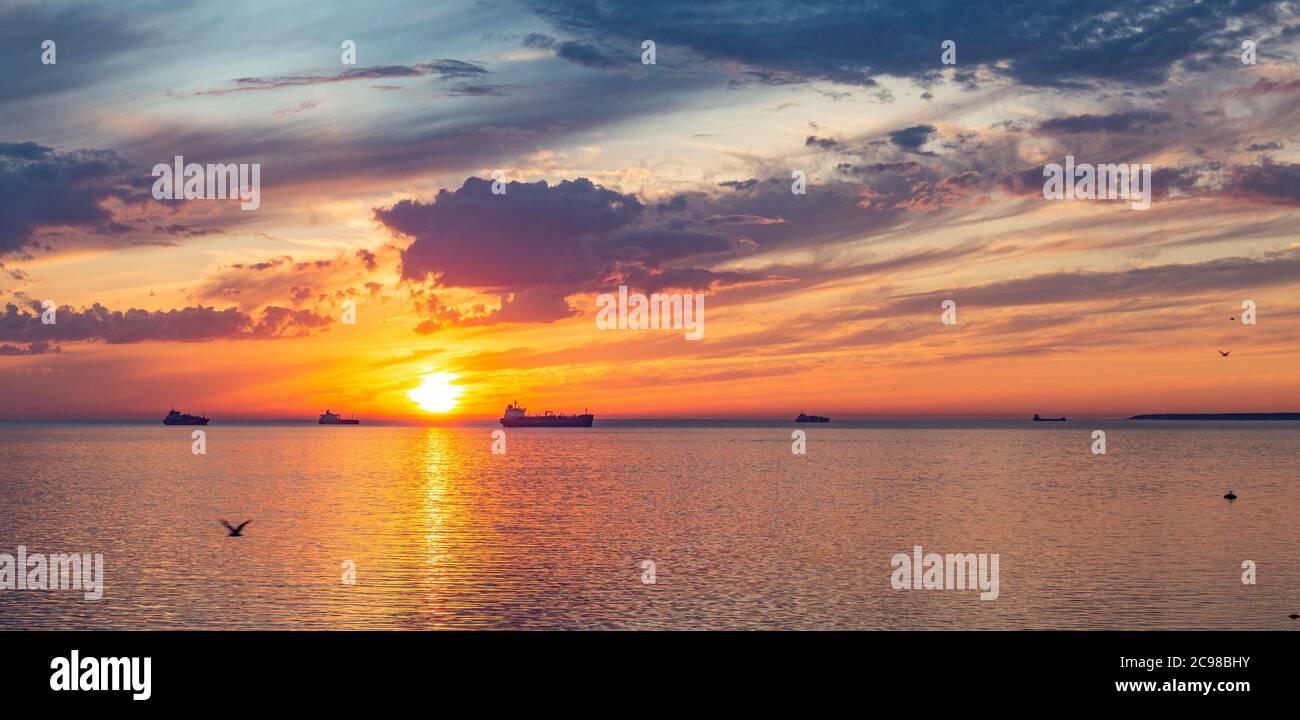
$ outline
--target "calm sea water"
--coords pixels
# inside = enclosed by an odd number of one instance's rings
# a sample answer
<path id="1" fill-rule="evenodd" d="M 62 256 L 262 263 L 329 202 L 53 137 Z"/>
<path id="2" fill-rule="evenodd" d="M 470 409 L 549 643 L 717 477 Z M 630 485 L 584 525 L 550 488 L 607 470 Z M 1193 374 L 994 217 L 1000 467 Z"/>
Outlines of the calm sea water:
<path id="1" fill-rule="evenodd" d="M 510 429 L 504 456 L 490 453 L 492 428 L 209 426 L 207 455 L 191 454 L 190 427 L 8 424 L 0 427 L 0 552 L 101 552 L 106 562 L 104 599 L 92 602 L 73 592 L 0 590 L 0 628 L 434 629 L 439 628 L 875 628 L 920 629 L 1029 628 L 1295 628 L 1286 615 L 1300 611 L 1300 427 L 1283 423 L 1069 423 L 1047 426 L 1007 423 L 807 425 L 807 455 L 791 454 L 791 425 L 696 427 L 665 425 L 601 426 L 588 430 Z M 893 590 L 890 559 L 916 545 L 929 551 L 1000 554 L 1000 597 L 982 602 L 975 591 Z M 241 538 L 227 537 L 220 520 L 252 521 Z M 1107 455 L 1090 453 L 1093 429 L 1107 431 Z M 1241 583 L 1243 560 L 1257 563 L 1257 585 Z M 656 583 L 642 583 L 644 559 L 655 562 Z M 356 584 L 342 583 L 344 561 L 355 562 Z M 1231 487 L 1241 498 L 1231 504 L 1220 498 Z"/>

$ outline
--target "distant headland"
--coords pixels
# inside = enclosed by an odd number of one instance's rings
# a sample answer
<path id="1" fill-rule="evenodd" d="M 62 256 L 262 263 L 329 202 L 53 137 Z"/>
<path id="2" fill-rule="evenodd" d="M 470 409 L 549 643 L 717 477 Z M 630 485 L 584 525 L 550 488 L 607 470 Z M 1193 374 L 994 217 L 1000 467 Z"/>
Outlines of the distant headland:
<path id="1" fill-rule="evenodd" d="M 1150 414 L 1131 416 L 1129 420 L 1204 420 L 1208 421 L 1221 420 L 1249 421 L 1253 420 L 1264 421 L 1300 421 L 1300 412 L 1284 412 L 1280 413 L 1260 413 L 1182 414 L 1175 413 L 1165 414 Z"/>

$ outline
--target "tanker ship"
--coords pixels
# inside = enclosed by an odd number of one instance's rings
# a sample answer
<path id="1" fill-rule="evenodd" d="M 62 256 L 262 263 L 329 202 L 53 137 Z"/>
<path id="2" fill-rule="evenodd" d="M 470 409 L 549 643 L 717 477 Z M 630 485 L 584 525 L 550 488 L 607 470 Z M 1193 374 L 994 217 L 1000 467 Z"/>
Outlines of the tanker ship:
<path id="1" fill-rule="evenodd" d="M 560 415 L 547 411 L 542 415 L 527 415 L 526 409 L 513 402 L 506 408 L 503 416 L 500 420 L 501 425 L 507 427 L 591 427 L 594 419 L 592 414 L 585 412 L 579 415 Z"/>
<path id="2" fill-rule="evenodd" d="M 209 422 L 209 418 L 202 416 L 197 416 L 178 412 L 173 407 L 163 420 L 163 424 L 168 425 L 207 425 Z"/>

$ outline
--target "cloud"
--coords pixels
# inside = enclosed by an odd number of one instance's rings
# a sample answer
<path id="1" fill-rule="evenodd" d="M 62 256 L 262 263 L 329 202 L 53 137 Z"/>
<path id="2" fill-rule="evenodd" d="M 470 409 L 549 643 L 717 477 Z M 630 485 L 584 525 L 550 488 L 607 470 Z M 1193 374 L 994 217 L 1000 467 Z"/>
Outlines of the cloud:
<path id="1" fill-rule="evenodd" d="M 562 146 L 627 119 L 677 106 L 703 88 L 716 86 L 716 79 L 687 75 L 666 75 L 651 83 L 628 82 L 625 75 L 595 74 L 579 82 L 500 84 L 467 80 L 465 85 L 452 81 L 437 90 L 467 93 L 462 102 L 404 103 L 398 115 L 383 115 L 356 122 L 339 122 L 335 116 L 311 111 L 313 125 L 284 122 L 282 118 L 251 116 L 235 125 L 180 123 L 165 120 L 131 145 L 131 155 L 151 162 L 171 158 L 180 147 L 188 160 L 259 162 L 275 169 L 276 195 L 284 204 L 306 193 L 351 199 L 372 192 L 391 192 L 396 184 L 413 179 L 423 183 L 430 177 L 463 176 L 485 167 L 507 167 L 534 153 Z M 228 222 L 249 221 L 236 215 L 222 219 Z"/>
<path id="2" fill-rule="evenodd" d="M 1037 135 L 1060 135 L 1078 133 L 1108 132 L 1113 133 L 1151 132 L 1171 122 L 1173 116 L 1168 113 L 1152 111 L 1139 110 L 1112 113 L 1105 115 L 1084 114 L 1049 119 L 1038 124 L 1033 131 Z"/>
<path id="3" fill-rule="evenodd" d="M 805 146 L 815 146 L 824 149 L 833 149 L 839 146 L 839 144 L 834 138 L 823 138 L 811 135 L 805 139 Z"/>
<path id="4" fill-rule="evenodd" d="M 10 302 L 0 316 L 0 341 L 27 343 L 73 342 L 101 342 L 119 344 L 157 341 L 188 342 L 224 339 L 265 339 L 304 336 L 331 323 L 331 319 L 306 310 L 295 310 L 279 307 L 268 307 L 256 318 L 232 308 L 221 310 L 200 306 L 162 311 L 131 309 L 120 311 L 111 310 L 97 303 L 79 310 L 69 306 L 58 307 L 53 325 L 42 324 L 40 303 L 32 302 L 26 310 Z"/>
<path id="5" fill-rule="evenodd" d="M 279 109 L 274 112 L 275 115 L 280 116 L 299 113 L 313 109 L 321 104 L 321 101 L 315 100 L 306 100 L 295 106 Z"/>
<path id="6" fill-rule="evenodd" d="M 653 216 L 636 196 L 603 188 L 583 178 L 551 185 L 545 182 L 507 184 L 503 196 L 491 193 L 492 181 L 471 177 L 456 191 L 441 190 L 431 202 L 407 200 L 374 211 L 376 220 L 393 233 L 414 239 L 401 253 L 401 277 L 413 283 L 433 282 L 439 288 L 465 288 L 500 296 L 500 309 L 479 317 L 472 322 L 548 322 L 574 314 L 563 300 L 573 294 L 630 282 L 646 288 L 671 287 L 702 290 L 760 279 L 744 273 L 721 273 L 680 263 L 714 254 L 736 252 L 741 246 L 737 239 L 724 233 L 678 226 Z M 468 319 L 437 302 L 425 307 L 449 322 L 467 323 Z"/>
<path id="7" fill-rule="evenodd" d="M 365 275 L 378 267 L 378 256 L 369 250 L 361 249 L 349 255 L 341 253 L 333 258 L 297 261 L 291 256 L 279 256 L 253 263 L 233 263 L 207 276 L 194 291 L 193 298 L 200 301 L 234 302 L 243 310 L 249 312 L 286 302 L 295 307 L 309 306 L 317 312 L 332 311 L 340 300 L 375 294 L 373 290 L 362 290 L 357 288 L 378 284 L 364 282 Z"/>
<path id="8" fill-rule="evenodd" d="M 148 43 L 148 33 L 130 18 L 132 9 L 97 3 L 79 5 L 17 2 L 0 3 L 0 103 L 19 98 L 30 98 L 91 86 L 120 72 L 120 60 Z M 51 39 L 56 41 L 57 63 L 52 65 L 40 64 L 41 43 Z"/>
<path id="9" fill-rule="evenodd" d="M 34 143 L 0 143 L 0 249 L 0 256 L 35 244 L 35 233 L 40 229 L 54 227 L 81 227 L 104 233 L 123 232 L 126 228 L 115 223 L 111 214 L 102 204 L 106 199 L 115 198 L 129 202 L 141 201 L 148 197 L 141 185 L 142 179 L 134 174 L 126 161 L 109 150 L 81 150 L 62 152 Z"/>
<path id="10" fill-rule="evenodd" d="M 513 85 L 485 83 L 476 83 L 462 82 L 452 86 L 446 94 L 453 96 L 481 96 L 500 97 L 506 95 L 508 91 L 517 88 Z"/>
<path id="11" fill-rule="evenodd" d="M 522 42 L 523 46 L 535 49 L 550 50 L 555 56 L 585 67 L 601 70 L 606 70 L 629 66 L 631 62 L 631 56 L 622 57 L 611 51 L 593 44 L 569 40 L 561 41 L 544 34 L 533 32 L 525 36 Z"/>
<path id="12" fill-rule="evenodd" d="M 763 76 L 786 82 L 822 80 L 870 88 L 880 74 L 932 83 L 938 76 L 939 41 L 954 39 L 962 70 L 979 68 L 1031 86 L 1068 87 L 1109 82 L 1148 86 L 1163 82 L 1175 67 L 1232 62 L 1240 38 L 1273 38 L 1286 26 L 1283 4 L 1264 0 L 1206 3 L 1189 0 L 1165 0 L 1137 14 L 1070 0 L 1023 0 L 993 3 L 971 3 L 966 0 L 889 4 L 846 0 L 794 4 L 781 0 L 735 0 L 705 4 L 692 0 L 662 0 L 651 7 L 630 3 L 594 3 L 583 0 L 529 0 L 532 9 L 558 29 L 589 42 L 630 43 L 651 37 L 663 48 L 682 48 L 716 60 L 758 70 Z"/>
<path id="13" fill-rule="evenodd" d="M 1300 204 L 1300 163 L 1276 163 L 1266 159 L 1261 165 L 1233 166 L 1226 171 L 1226 181 L 1220 193 L 1225 195 L 1258 201 L 1291 205 Z"/>
<path id="14" fill-rule="evenodd" d="M 958 287 L 894 297 L 878 307 L 857 313 L 858 318 L 894 317 L 908 314 L 933 312 L 943 300 L 954 299 L 962 307 L 1001 307 L 1115 300 L 1134 300 L 1145 297 L 1182 297 L 1202 295 L 1207 292 L 1300 284 L 1300 249 L 1269 252 L 1258 258 L 1220 258 L 1199 263 L 1171 264 L 1104 272 L 1067 271 L 1046 273 L 965 287 Z"/>
<path id="15" fill-rule="evenodd" d="M 907 152 L 923 155 L 934 155 L 921 149 L 938 130 L 935 126 L 926 124 L 909 127 L 889 133 L 889 138 L 891 143 Z"/>
<path id="16" fill-rule="evenodd" d="M 480 64 L 452 59 L 437 59 L 429 62 L 412 65 L 392 65 L 345 69 L 330 74 L 237 78 L 231 81 L 234 87 L 194 92 L 195 95 L 217 96 L 235 93 L 273 90 L 291 87 L 342 83 L 363 80 L 385 80 L 401 78 L 430 76 L 438 80 L 479 77 L 490 72 Z"/>
<path id="17" fill-rule="evenodd" d="M 0 344 L 0 356 L 25 356 L 62 353 L 62 348 L 47 341 L 30 342 L 26 346 L 6 344 Z"/>

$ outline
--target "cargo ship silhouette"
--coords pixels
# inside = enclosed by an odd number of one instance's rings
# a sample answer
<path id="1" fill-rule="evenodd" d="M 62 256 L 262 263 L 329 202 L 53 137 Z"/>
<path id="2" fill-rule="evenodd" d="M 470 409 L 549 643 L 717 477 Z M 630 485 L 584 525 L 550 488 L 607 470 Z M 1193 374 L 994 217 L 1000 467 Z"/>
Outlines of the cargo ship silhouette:
<path id="1" fill-rule="evenodd" d="M 1067 420 L 1065 417 L 1055 418 L 1043 418 L 1036 414 L 1035 414 L 1032 419 L 1035 422 L 1063 422 Z"/>
<path id="2" fill-rule="evenodd" d="M 207 425 L 209 422 L 209 418 L 202 416 L 197 416 L 178 412 L 173 407 L 163 420 L 163 425 Z"/>
<path id="3" fill-rule="evenodd" d="M 831 421 L 829 417 L 814 415 L 808 415 L 802 412 L 801 412 L 795 420 L 796 423 L 827 423 Z"/>
<path id="4" fill-rule="evenodd" d="M 319 424 L 324 425 L 359 425 L 359 419 L 354 418 L 348 419 L 343 418 L 327 409 L 324 413 L 319 416 Z"/>
<path id="5" fill-rule="evenodd" d="M 542 415 L 528 416 L 526 409 L 516 403 L 511 403 L 506 409 L 499 423 L 506 427 L 591 427 L 594 419 L 593 415 L 584 411 L 582 415 L 557 415 L 548 410 Z"/>

